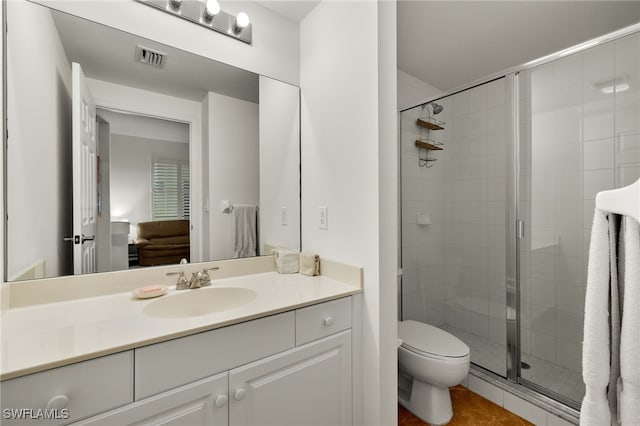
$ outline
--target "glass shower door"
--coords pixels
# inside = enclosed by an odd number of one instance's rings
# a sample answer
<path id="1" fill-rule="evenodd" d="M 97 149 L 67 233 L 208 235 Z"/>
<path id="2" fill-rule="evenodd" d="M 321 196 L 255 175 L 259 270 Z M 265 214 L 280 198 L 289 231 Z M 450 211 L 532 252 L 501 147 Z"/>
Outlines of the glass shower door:
<path id="1" fill-rule="evenodd" d="M 470 347 L 472 362 L 503 377 L 507 375 L 506 286 L 506 214 L 508 157 L 512 117 L 507 78 L 501 78 L 436 101 L 443 107 L 436 116 L 431 105 L 419 106 L 403 112 L 401 118 L 402 232 L 402 318 L 426 322 L 449 332 L 461 339 Z M 442 121 L 443 129 L 426 132 L 415 122 L 420 118 Z M 426 152 L 415 141 L 427 140 L 440 149 Z M 433 161 L 420 161 L 422 157 Z"/>
<path id="2" fill-rule="evenodd" d="M 597 192 L 629 184 L 640 176 L 640 40 L 637 34 L 612 41 L 520 73 L 520 142 L 519 217 L 525 224 L 524 236 L 520 241 L 520 306 L 521 382 L 577 408 L 585 392 L 581 372 L 581 346 L 583 330 L 584 300 L 590 231 Z"/>

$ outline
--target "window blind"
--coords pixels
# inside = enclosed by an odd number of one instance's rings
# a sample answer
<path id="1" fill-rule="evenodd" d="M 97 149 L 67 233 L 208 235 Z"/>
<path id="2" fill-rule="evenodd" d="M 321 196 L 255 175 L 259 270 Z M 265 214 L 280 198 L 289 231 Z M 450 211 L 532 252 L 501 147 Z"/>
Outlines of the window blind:
<path id="1" fill-rule="evenodd" d="M 189 219 L 190 209 L 190 180 L 189 165 L 178 161 L 168 160 L 161 160 L 152 162 L 152 211 L 154 220 L 185 219 Z"/>

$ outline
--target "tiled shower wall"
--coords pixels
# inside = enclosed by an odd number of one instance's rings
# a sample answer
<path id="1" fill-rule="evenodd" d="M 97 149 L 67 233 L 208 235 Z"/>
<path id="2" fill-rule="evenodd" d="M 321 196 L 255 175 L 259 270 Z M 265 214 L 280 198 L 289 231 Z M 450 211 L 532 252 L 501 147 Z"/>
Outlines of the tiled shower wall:
<path id="1" fill-rule="evenodd" d="M 505 311 L 505 222 L 507 115 L 505 78 L 438 101 L 445 109 L 434 117 L 444 122 L 445 130 L 430 131 L 428 136 L 443 144 L 443 150 L 428 154 L 437 161 L 429 163 L 429 167 L 419 167 L 419 150 L 414 144 L 416 139 L 427 134 L 415 124 L 417 118 L 427 115 L 431 110 L 429 105 L 425 111 L 419 107 L 403 113 L 401 126 L 402 184 L 403 319 L 415 319 L 439 326 L 449 326 L 472 333 L 493 343 L 505 345 L 506 330 Z M 431 220 L 431 225 L 417 225 L 417 216 L 426 213 Z"/>
<path id="2" fill-rule="evenodd" d="M 402 113 L 401 127 L 402 229 L 402 309 L 403 319 L 411 319 L 438 325 L 445 323 L 445 303 L 447 299 L 445 276 L 445 202 L 445 175 L 443 167 L 419 167 L 418 150 L 413 143 L 420 138 L 420 128 L 415 124 L 418 117 L 426 114 L 419 106 Z M 428 213 L 432 224 L 427 226 L 417 226 L 417 217 L 419 213 Z M 434 155 L 441 162 L 445 151 Z M 450 130 L 444 130 L 439 137 L 443 139 Z"/>
<path id="3" fill-rule="evenodd" d="M 521 243 L 521 286 L 522 352 L 580 372 L 584 300 L 590 231 L 597 192 L 629 184 L 640 177 L 640 79 L 639 65 L 640 38 L 635 34 L 538 67 L 521 75 L 521 145 L 520 214 L 526 225 L 525 239 Z M 620 91 L 607 90 L 617 85 Z"/>

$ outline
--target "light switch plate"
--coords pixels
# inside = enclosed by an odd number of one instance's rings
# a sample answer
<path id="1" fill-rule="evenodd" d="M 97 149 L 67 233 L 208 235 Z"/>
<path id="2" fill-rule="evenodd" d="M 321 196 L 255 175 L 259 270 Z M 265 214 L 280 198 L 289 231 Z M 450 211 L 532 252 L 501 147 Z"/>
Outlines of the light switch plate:
<path id="1" fill-rule="evenodd" d="M 319 207 L 319 228 L 322 230 L 327 230 L 328 228 L 328 207 L 324 206 L 320 206 L 322 207 Z"/>
<path id="2" fill-rule="evenodd" d="M 286 226 L 288 222 L 288 213 L 287 208 L 286 206 L 282 206 L 281 209 L 281 224 L 282 226 Z"/>

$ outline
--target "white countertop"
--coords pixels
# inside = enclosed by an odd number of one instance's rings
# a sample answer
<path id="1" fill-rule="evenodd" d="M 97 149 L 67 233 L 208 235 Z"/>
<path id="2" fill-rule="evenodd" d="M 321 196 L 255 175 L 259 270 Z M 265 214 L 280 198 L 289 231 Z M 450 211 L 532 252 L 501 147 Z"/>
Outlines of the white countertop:
<path id="1" fill-rule="evenodd" d="M 142 346 L 246 321 L 362 292 L 360 288 L 324 276 L 310 277 L 298 274 L 283 275 L 272 272 L 258 274 L 215 280 L 212 287 L 240 287 L 254 290 L 258 295 L 253 301 L 240 307 L 195 317 L 163 319 L 150 317 L 143 312 L 143 307 L 159 298 L 141 300 L 135 299 L 130 292 L 2 310 L 1 314 L 0 381 Z M 179 293 L 203 291 L 207 289 L 177 291 L 171 287 L 165 298 Z"/>

